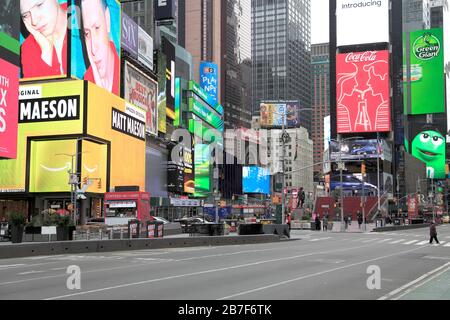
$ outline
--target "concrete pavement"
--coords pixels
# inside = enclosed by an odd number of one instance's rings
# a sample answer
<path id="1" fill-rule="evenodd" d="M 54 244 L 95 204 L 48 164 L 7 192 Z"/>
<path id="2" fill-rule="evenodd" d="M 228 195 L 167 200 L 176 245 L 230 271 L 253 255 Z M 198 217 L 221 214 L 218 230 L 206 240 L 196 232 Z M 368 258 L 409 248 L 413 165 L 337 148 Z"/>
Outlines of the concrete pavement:
<path id="1" fill-rule="evenodd" d="M 220 247 L 174 248 L 125 252 L 81 254 L 10 259 L 0 260 L 0 299 L 80 299 L 223 300 L 321 300 L 325 299 L 340 300 L 377 300 L 419 279 L 430 286 L 437 285 L 439 272 L 444 270 L 443 266 L 450 261 L 450 227 L 439 227 L 441 245 L 428 245 L 428 229 L 377 234 L 371 233 L 332 233 L 304 231 L 293 231 L 291 236 L 298 241 Z M 73 265 L 80 268 L 80 289 L 71 290 L 66 286 L 71 275 L 66 273 L 68 267 Z M 367 288 L 372 275 L 370 271 L 374 266 L 380 269 L 380 289 Z M 437 297 L 428 295 L 424 283 L 423 292 L 413 290 L 408 293 L 423 294 L 432 299 Z M 440 284 L 445 289 L 447 285 L 444 272 Z M 405 287 L 412 290 L 418 283 Z M 412 299 L 414 297 L 406 295 L 402 298 Z"/>

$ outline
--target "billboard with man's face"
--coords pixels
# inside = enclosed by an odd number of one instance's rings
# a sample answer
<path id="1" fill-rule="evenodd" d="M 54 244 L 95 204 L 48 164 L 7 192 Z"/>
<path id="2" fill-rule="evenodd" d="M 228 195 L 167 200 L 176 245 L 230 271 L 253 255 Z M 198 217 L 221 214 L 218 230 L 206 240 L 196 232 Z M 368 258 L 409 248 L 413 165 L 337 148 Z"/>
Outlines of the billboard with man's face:
<path id="1" fill-rule="evenodd" d="M 116 0 L 20 0 L 20 11 L 22 19 L 21 36 L 21 75 L 23 79 L 60 78 L 72 76 L 90 81 L 119 96 L 120 79 L 121 12 L 120 3 Z"/>
<path id="2" fill-rule="evenodd" d="M 351 133 L 388 132 L 391 130 L 390 82 L 389 79 L 389 51 L 367 51 L 365 52 L 353 52 L 342 54 L 338 54 L 336 58 L 336 78 L 337 100 L 337 130 L 339 134 Z"/>

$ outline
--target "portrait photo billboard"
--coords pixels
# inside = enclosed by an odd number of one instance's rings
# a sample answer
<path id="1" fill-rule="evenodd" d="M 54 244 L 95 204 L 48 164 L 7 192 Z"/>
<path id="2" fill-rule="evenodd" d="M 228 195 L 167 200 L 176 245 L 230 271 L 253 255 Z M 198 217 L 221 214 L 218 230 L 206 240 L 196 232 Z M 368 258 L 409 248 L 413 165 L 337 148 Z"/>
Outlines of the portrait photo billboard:
<path id="1" fill-rule="evenodd" d="M 391 132 L 390 78 L 389 80 L 389 51 L 381 51 L 352 52 L 337 55 L 336 60 L 337 118 L 337 130 L 339 134 L 350 133 Z"/>

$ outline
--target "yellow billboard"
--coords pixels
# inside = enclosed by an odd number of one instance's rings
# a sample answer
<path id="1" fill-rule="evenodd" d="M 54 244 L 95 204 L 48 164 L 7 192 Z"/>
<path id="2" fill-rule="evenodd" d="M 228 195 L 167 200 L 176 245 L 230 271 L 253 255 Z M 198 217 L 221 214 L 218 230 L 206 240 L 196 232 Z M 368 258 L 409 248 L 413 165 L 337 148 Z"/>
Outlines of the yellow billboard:
<path id="1" fill-rule="evenodd" d="M 65 81 L 57 82 L 19 86 L 19 114 L 17 159 L 0 161 L 0 193 L 5 192 L 26 192 L 26 177 L 27 143 L 37 137 L 41 140 L 46 137 L 55 136 L 60 136 L 62 140 L 64 136 L 81 134 L 83 130 L 84 104 L 83 81 Z"/>
<path id="2" fill-rule="evenodd" d="M 76 172 L 72 168 L 76 169 L 76 140 L 51 140 L 49 141 L 32 141 L 30 152 L 30 177 L 29 192 L 70 192 L 71 188 L 69 184 L 70 172 Z"/>
<path id="3" fill-rule="evenodd" d="M 91 193 L 103 193 L 107 192 L 106 185 L 107 187 L 107 154 L 108 146 L 105 144 L 100 144 L 89 141 L 84 140 L 82 143 L 81 154 L 82 158 L 81 179 L 81 183 L 85 185 L 85 182 L 90 181 L 90 186 L 88 187 L 86 192 Z"/>
<path id="4" fill-rule="evenodd" d="M 145 191 L 145 141 L 146 117 L 145 110 L 139 108 L 126 102 L 122 99 L 93 84 L 88 83 L 88 103 L 87 134 L 104 140 L 111 141 L 110 172 L 110 187 L 113 188 L 117 186 L 139 186 L 141 191 Z"/>

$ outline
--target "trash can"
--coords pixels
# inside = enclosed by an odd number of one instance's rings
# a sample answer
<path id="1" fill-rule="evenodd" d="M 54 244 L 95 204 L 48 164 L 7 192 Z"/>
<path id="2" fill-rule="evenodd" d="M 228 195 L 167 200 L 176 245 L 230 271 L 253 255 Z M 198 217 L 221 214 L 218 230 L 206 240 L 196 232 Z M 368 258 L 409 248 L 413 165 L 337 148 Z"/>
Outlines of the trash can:
<path id="1" fill-rule="evenodd" d="M 140 236 L 140 221 L 135 219 L 128 221 L 128 238 L 130 239 L 139 238 Z"/>

